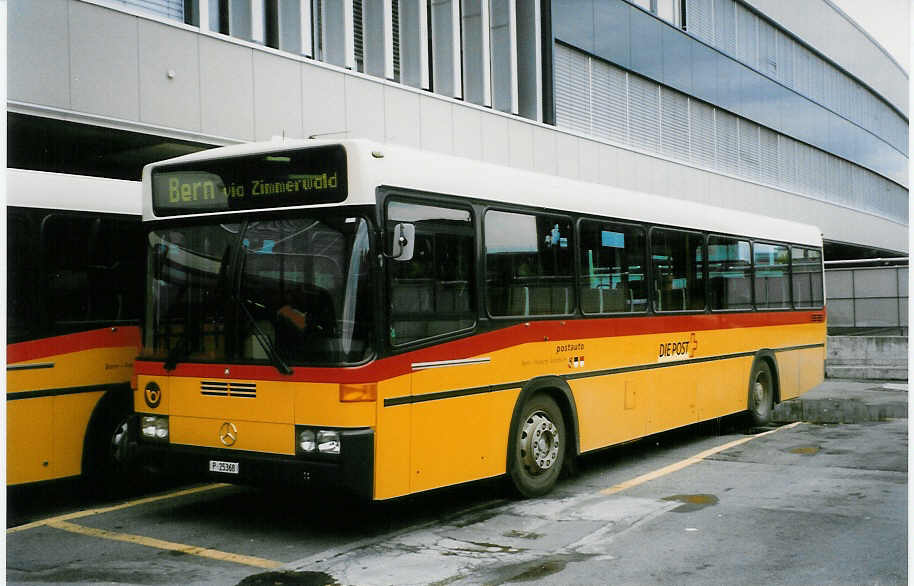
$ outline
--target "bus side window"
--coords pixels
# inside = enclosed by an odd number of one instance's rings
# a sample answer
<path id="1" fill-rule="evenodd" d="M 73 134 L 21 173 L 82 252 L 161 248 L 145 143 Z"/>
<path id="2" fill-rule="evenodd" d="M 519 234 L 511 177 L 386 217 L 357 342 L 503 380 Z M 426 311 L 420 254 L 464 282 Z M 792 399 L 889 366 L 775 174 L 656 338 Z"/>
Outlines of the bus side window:
<path id="1" fill-rule="evenodd" d="M 411 203 L 391 201 L 387 210 L 387 226 L 389 232 L 399 221 L 415 224 L 415 241 L 413 257 L 408 261 L 391 260 L 388 264 L 388 278 L 390 313 L 390 341 L 395 346 L 473 328 L 476 322 L 475 289 L 475 232 L 470 212 L 466 210 Z"/>
<path id="2" fill-rule="evenodd" d="M 704 271 L 704 238 L 700 233 L 666 229 L 653 229 L 651 235 L 652 259 L 653 269 L 652 276 L 655 295 L 655 311 L 674 311 L 703 310 L 705 306 Z"/>
<path id="3" fill-rule="evenodd" d="M 7 231 L 7 342 L 12 343 L 37 337 L 41 324 L 37 321 L 35 288 L 39 267 L 39 260 L 34 253 L 32 222 L 26 210 L 8 208 Z"/>
<path id="4" fill-rule="evenodd" d="M 710 307 L 715 310 L 752 309 L 752 262 L 749 241 L 710 235 L 708 240 L 709 260 L 709 275 Z"/>
<path id="5" fill-rule="evenodd" d="M 817 308 L 823 305 L 822 267 L 820 250 L 792 247 L 791 252 L 791 268 L 793 283 L 793 303 L 796 308 Z"/>
<path id="6" fill-rule="evenodd" d="M 755 287 L 755 304 L 758 309 L 790 308 L 789 255 L 788 246 L 760 243 L 755 242 L 753 246 L 755 273 L 754 281 Z"/>
<path id="7" fill-rule="evenodd" d="M 97 219 L 65 214 L 51 214 L 44 219 L 41 230 L 42 254 L 44 260 L 46 305 L 52 334 L 59 334 L 77 331 L 89 320 L 90 301 L 89 296 L 88 253 L 88 245 L 96 228 Z"/>
<path id="8" fill-rule="evenodd" d="M 580 223 L 581 255 L 582 272 L 579 287 L 583 312 L 588 314 L 644 312 L 647 308 L 647 283 L 645 273 L 646 238 L 643 227 L 590 220 L 584 220 Z"/>
<path id="9" fill-rule="evenodd" d="M 89 297 L 91 303 L 90 320 L 118 321 L 139 319 L 142 305 L 141 289 L 134 285 L 143 279 L 142 255 L 143 245 L 139 222 L 112 218 L 102 218 L 98 222 L 93 238 L 89 241 L 88 264 Z"/>
<path id="10" fill-rule="evenodd" d="M 540 215 L 490 210 L 485 216 L 486 286 L 488 310 L 492 316 L 561 315 L 572 313 L 575 309 L 572 225 L 569 219 L 560 216 Z"/>

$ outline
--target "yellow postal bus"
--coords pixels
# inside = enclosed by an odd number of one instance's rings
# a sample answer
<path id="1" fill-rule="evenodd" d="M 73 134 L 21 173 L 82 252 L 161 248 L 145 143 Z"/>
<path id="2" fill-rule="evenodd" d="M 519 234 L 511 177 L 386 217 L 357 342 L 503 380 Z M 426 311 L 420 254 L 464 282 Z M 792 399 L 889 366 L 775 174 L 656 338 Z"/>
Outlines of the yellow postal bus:
<path id="1" fill-rule="evenodd" d="M 103 479 L 118 471 L 125 458 L 127 419 L 132 411 L 131 376 L 140 341 L 138 322 L 142 308 L 143 253 L 141 235 L 141 191 L 139 182 L 11 169 L 7 169 L 7 281 L 6 466 L 8 486 L 94 473 Z"/>
<path id="2" fill-rule="evenodd" d="M 823 380 L 826 329 L 820 232 L 811 226 L 392 146 L 356 141 L 288 141 L 227 147 L 148 165 L 143 176 L 147 263 L 145 324 L 134 403 L 141 446 L 224 481 L 342 487 L 368 498 L 382 499 L 505 474 L 522 495 L 540 495 L 552 489 L 564 464 L 579 454 L 704 420 L 745 411 L 759 424 L 768 420 L 774 403 L 796 396 Z"/>

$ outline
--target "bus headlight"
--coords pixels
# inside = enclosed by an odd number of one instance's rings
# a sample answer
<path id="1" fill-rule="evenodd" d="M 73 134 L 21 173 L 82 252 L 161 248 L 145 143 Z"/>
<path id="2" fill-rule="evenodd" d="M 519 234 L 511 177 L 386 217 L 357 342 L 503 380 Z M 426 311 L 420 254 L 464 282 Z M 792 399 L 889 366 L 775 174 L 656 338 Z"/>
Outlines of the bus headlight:
<path id="1" fill-rule="evenodd" d="M 308 453 L 312 453 L 316 450 L 315 431 L 310 429 L 306 429 L 299 432 L 298 437 L 298 447 L 301 452 Z"/>
<path id="2" fill-rule="evenodd" d="M 339 432 L 335 431 L 322 430 L 318 432 L 317 438 L 318 450 L 320 453 L 333 454 L 340 454 L 340 439 Z"/>
<path id="3" fill-rule="evenodd" d="M 141 417 L 141 434 L 144 439 L 156 441 L 168 441 L 169 435 L 169 424 L 167 416 L 152 415 L 152 416 L 145 415 Z"/>
<path id="4" fill-rule="evenodd" d="M 316 455 L 339 456 L 341 452 L 341 434 L 339 430 L 323 429 L 307 426 L 295 426 L 295 450 L 297 455 Z"/>

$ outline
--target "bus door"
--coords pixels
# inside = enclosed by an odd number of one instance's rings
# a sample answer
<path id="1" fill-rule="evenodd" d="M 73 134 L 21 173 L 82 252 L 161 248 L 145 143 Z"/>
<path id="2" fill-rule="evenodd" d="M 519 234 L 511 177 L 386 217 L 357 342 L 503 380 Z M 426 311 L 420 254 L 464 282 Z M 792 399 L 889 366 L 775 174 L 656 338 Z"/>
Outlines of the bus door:
<path id="1" fill-rule="evenodd" d="M 409 260 L 395 259 L 388 264 L 389 339 L 393 349 L 407 352 L 410 359 L 411 428 L 410 433 L 410 491 L 416 491 L 504 473 L 504 430 L 498 424 L 500 410 L 493 410 L 491 401 L 507 400 L 497 393 L 487 392 L 492 381 L 489 355 L 483 347 L 475 347 L 471 334 L 476 323 L 476 247 L 473 213 L 467 208 L 414 202 L 393 198 L 387 204 L 388 235 L 397 223 L 408 223 L 415 227 L 412 255 Z"/>

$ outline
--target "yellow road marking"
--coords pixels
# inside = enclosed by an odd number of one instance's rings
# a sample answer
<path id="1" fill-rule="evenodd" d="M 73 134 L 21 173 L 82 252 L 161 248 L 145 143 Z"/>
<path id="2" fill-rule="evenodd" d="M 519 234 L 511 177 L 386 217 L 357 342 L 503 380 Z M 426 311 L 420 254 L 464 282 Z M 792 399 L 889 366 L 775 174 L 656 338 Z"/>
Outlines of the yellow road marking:
<path id="1" fill-rule="evenodd" d="M 282 562 L 251 556 L 230 553 L 201 547 L 182 544 L 131 534 L 113 532 L 107 530 L 87 527 L 60 520 L 48 520 L 44 525 L 77 534 L 130 543 L 222 561 L 232 562 L 245 565 L 269 569 L 275 569 L 282 565 Z"/>
<path id="2" fill-rule="evenodd" d="M 232 486 L 228 484 L 210 484 L 205 486 L 196 487 L 127 502 L 107 507 L 84 510 L 26 524 L 7 529 L 7 534 L 11 534 L 42 526 L 49 525 L 54 522 L 65 521 L 114 511 L 159 501 L 208 491 L 223 487 Z"/>
<path id="3" fill-rule="evenodd" d="M 605 495 L 611 495 L 661 477 L 685 468 L 718 453 L 753 440 L 785 429 L 789 429 L 801 424 L 803 422 L 794 422 L 794 423 L 769 431 L 755 435 L 749 436 L 706 450 L 686 459 L 615 485 L 599 492 Z"/>

